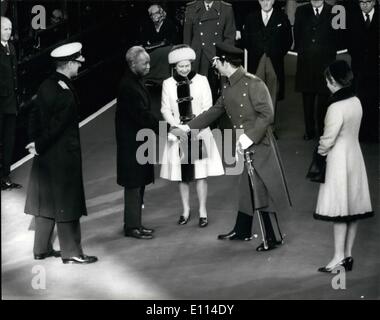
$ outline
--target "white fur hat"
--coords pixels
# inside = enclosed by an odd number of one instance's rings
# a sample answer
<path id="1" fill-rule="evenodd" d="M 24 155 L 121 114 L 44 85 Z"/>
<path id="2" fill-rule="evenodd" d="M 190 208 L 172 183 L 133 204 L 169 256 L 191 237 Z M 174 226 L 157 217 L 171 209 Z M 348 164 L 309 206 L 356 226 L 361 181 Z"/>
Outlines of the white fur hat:
<path id="1" fill-rule="evenodd" d="M 168 58 L 169 64 L 175 64 L 181 61 L 186 60 L 194 61 L 196 59 L 196 55 L 195 51 L 191 48 L 187 46 L 182 46 L 178 48 L 177 49 L 175 45 L 170 53 L 169 52 Z"/>

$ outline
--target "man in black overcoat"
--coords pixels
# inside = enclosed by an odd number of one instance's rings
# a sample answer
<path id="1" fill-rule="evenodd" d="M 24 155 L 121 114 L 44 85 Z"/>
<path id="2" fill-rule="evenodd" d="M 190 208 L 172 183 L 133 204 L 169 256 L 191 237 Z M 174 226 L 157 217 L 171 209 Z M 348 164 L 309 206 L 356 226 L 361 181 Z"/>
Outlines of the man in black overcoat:
<path id="1" fill-rule="evenodd" d="M 141 219 L 141 215 L 143 200 L 145 186 L 154 182 L 154 167 L 152 162 L 143 163 L 137 153 L 140 146 L 144 144 L 144 141 L 137 141 L 137 135 L 140 130 L 145 129 L 151 129 L 149 133 L 158 134 L 160 130 L 160 125 L 159 121 L 151 111 L 151 102 L 150 95 L 143 82 L 143 77 L 149 73 L 150 65 L 150 58 L 145 49 L 139 46 L 134 46 L 128 50 L 126 55 L 127 65 L 126 72 L 120 83 L 117 99 L 117 104 L 115 118 L 115 122 L 117 149 L 117 183 L 124 187 L 124 199 L 125 203 L 124 216 L 124 235 L 140 239 L 152 239 L 154 230 L 143 226 Z M 161 130 L 167 132 L 169 128 L 165 122 L 162 122 Z M 178 129 L 178 133 L 182 132 Z M 183 133 L 182 136 L 187 137 Z"/>
<path id="2" fill-rule="evenodd" d="M 8 190 L 22 187 L 19 184 L 12 182 L 9 176 L 13 153 L 15 139 L 16 119 L 18 105 L 17 100 L 17 61 L 16 52 L 13 44 L 9 41 L 12 33 L 12 23 L 8 18 L 1 16 L 1 35 L 0 58 L 0 133 L 1 185 L 1 190 Z"/>
<path id="3" fill-rule="evenodd" d="M 379 18 L 378 7 L 375 0 L 355 0 L 360 4 L 352 5 L 348 17 L 348 49 L 352 59 L 352 69 L 354 73 L 354 80 L 358 96 L 361 101 L 363 110 L 363 115 L 359 137 L 361 141 L 379 142 L 379 70 L 378 66 L 379 62 Z"/>
<path id="4" fill-rule="evenodd" d="M 78 111 L 79 101 L 72 83 L 71 79 L 78 74 L 78 70 L 84 61 L 81 51 L 82 45 L 77 42 L 63 45 L 53 50 L 51 56 L 56 64 L 56 71 L 40 85 L 31 111 L 29 123 L 29 144 L 25 147 L 34 157 L 30 177 L 25 208 L 25 213 L 35 216 L 34 258 L 39 260 L 51 257 L 62 257 L 63 263 L 86 264 L 96 262 L 98 257 L 85 255 L 82 250 L 81 241 L 80 217 L 87 214 L 82 173 L 81 149 L 78 122 Z M 52 237 L 55 224 L 57 224 L 58 237 L 61 251 L 54 251 L 52 244 Z"/>
<path id="5" fill-rule="evenodd" d="M 271 95 L 275 116 L 276 114 L 276 101 L 284 98 L 284 58 L 293 43 L 291 27 L 288 17 L 280 8 L 274 7 L 275 0 L 258 0 L 261 8 L 249 14 L 246 20 L 243 35 L 243 46 L 248 50 L 248 71 L 256 75 L 265 82 Z"/>
<path id="6" fill-rule="evenodd" d="M 324 70 L 329 64 L 335 60 L 338 43 L 337 32 L 333 27 L 332 20 L 333 16 L 332 11 L 332 6 L 328 4 L 323 0 L 310 0 L 310 3 L 298 7 L 295 15 L 294 30 L 295 50 L 298 54 L 296 77 L 296 91 L 301 92 L 303 96 L 303 102 L 305 126 L 304 140 L 308 140 L 313 139 L 316 135 L 316 123 L 319 136 L 323 133 L 324 121 L 327 105 L 327 99 L 329 94 L 324 75 Z M 317 112 L 316 121 L 314 115 L 316 99 L 317 101 Z"/>

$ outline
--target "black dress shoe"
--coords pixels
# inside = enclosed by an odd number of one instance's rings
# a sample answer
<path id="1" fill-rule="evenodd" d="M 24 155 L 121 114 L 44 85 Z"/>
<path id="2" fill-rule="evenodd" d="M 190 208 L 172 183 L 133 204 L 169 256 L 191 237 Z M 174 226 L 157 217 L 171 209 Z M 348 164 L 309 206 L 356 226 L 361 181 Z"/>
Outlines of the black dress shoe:
<path id="1" fill-rule="evenodd" d="M 133 237 L 139 239 L 152 239 L 153 237 L 153 235 L 151 234 L 145 233 L 140 230 L 142 229 L 125 229 L 124 234 L 127 237 Z"/>
<path id="2" fill-rule="evenodd" d="M 153 234 L 155 230 L 153 229 L 147 228 L 143 226 L 140 228 L 140 232 L 141 231 L 144 233 L 149 234 Z"/>
<path id="3" fill-rule="evenodd" d="M 240 235 L 234 231 L 232 231 L 226 234 L 218 235 L 218 239 L 221 240 L 237 240 L 250 241 L 252 238 L 252 236 L 242 235 Z"/>
<path id="4" fill-rule="evenodd" d="M 34 259 L 37 260 L 42 260 L 49 257 L 61 257 L 61 252 L 59 251 L 51 250 L 50 252 L 46 253 L 38 254 L 34 254 Z"/>
<path id="5" fill-rule="evenodd" d="M 182 215 L 180 217 L 178 221 L 178 224 L 181 225 L 187 224 L 190 219 L 190 213 L 189 216 L 187 218 Z"/>
<path id="6" fill-rule="evenodd" d="M 62 259 L 62 262 L 65 264 L 87 264 L 94 263 L 99 260 L 98 259 L 96 256 L 78 255 L 80 256 L 76 256 L 68 258 Z"/>
<path id="7" fill-rule="evenodd" d="M 206 227 L 208 224 L 208 219 L 203 217 L 202 217 L 200 218 L 199 219 L 199 227 Z"/>
<path id="8" fill-rule="evenodd" d="M 280 241 L 268 241 L 267 244 L 267 248 L 265 248 L 264 243 L 261 243 L 256 249 L 256 251 L 260 252 L 265 251 L 273 250 L 274 249 L 278 247 L 276 246 L 282 244 L 282 242 Z"/>

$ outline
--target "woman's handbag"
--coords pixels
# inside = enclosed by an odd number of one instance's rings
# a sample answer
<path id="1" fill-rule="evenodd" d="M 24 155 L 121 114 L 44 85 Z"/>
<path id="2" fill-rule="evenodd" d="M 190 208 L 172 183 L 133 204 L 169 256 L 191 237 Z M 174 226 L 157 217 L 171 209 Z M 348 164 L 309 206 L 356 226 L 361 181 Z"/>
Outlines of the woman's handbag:
<path id="1" fill-rule="evenodd" d="M 321 183 L 325 183 L 326 165 L 326 156 L 322 156 L 317 152 L 318 148 L 317 146 L 313 154 L 313 158 L 311 164 L 307 173 L 306 178 L 307 178 L 313 182 Z"/>

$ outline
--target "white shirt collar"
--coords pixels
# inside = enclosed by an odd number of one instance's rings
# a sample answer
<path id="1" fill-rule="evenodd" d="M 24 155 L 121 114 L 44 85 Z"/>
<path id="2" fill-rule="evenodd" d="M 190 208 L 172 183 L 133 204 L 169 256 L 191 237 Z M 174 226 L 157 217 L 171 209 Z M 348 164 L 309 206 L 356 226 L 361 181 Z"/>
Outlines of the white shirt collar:
<path id="1" fill-rule="evenodd" d="M 369 14 L 370 20 L 371 21 L 372 21 L 375 9 L 374 7 L 368 14 Z M 365 20 L 366 18 L 366 12 L 365 14 L 362 10 L 362 13 Z"/>
<path id="2" fill-rule="evenodd" d="M 204 0 L 204 5 L 206 10 L 207 10 L 207 6 L 208 4 L 209 8 L 212 8 L 213 2 L 215 1 L 213 1 L 209 3 L 206 3 Z"/>
<path id="3" fill-rule="evenodd" d="M 265 10 L 261 10 L 261 15 L 264 22 L 265 18 L 267 15 L 268 13 L 268 22 L 273 12 L 273 8 L 268 12 L 263 11 Z"/>
<path id="4" fill-rule="evenodd" d="M 1 44 L 5 47 L 6 46 L 8 42 L 1 41 Z"/>
<path id="5" fill-rule="evenodd" d="M 323 3 L 320 7 L 316 8 L 317 7 L 312 7 L 313 9 L 314 15 L 316 14 L 316 10 L 317 8 L 320 15 L 323 10 L 324 6 L 324 5 Z"/>

